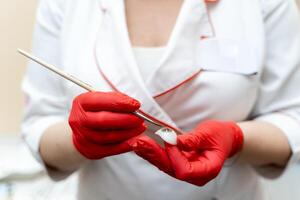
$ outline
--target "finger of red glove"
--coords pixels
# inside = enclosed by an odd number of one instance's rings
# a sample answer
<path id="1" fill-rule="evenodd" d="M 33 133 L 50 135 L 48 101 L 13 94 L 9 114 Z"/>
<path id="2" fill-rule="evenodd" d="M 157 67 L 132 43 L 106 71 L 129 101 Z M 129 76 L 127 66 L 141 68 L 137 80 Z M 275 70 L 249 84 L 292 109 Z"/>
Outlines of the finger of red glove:
<path id="1" fill-rule="evenodd" d="M 196 151 L 207 148 L 207 144 L 204 139 L 202 139 L 200 135 L 195 135 L 197 134 L 189 133 L 191 134 L 187 134 L 179 135 L 177 137 L 177 146 L 180 150 L 187 151 Z"/>
<path id="2" fill-rule="evenodd" d="M 85 111 L 101 111 L 105 110 L 105 111 L 126 112 L 132 112 L 138 110 L 140 106 L 140 103 L 136 100 L 124 94 L 117 92 L 89 92 L 80 95 L 76 98 L 76 102 L 79 102 L 82 107 Z"/>
<path id="3" fill-rule="evenodd" d="M 166 144 L 165 147 L 165 149 L 169 158 L 175 174 L 176 178 L 180 179 L 181 180 L 186 180 L 190 178 L 191 178 L 189 173 L 192 171 L 191 167 L 192 167 L 190 162 L 189 161 L 185 156 L 178 148 L 177 146 L 169 145 L 171 144 Z"/>
<path id="4" fill-rule="evenodd" d="M 114 130 L 98 131 L 100 130 L 87 129 L 83 131 L 84 135 L 84 137 L 88 140 L 93 143 L 102 144 L 113 144 L 122 142 L 129 139 L 137 136 L 143 133 L 146 129 L 146 125 L 143 124 L 139 126 L 131 129 L 118 130 Z"/>
<path id="5" fill-rule="evenodd" d="M 133 151 L 142 158 L 146 160 L 159 169 L 164 172 L 171 175 L 173 172 L 169 159 L 164 149 L 152 139 L 149 137 L 144 135 L 139 137 L 133 145 Z"/>
<path id="6" fill-rule="evenodd" d="M 89 159 L 94 160 L 104 158 L 104 157 L 116 155 L 132 151 L 132 148 L 130 144 L 134 142 L 136 138 L 132 138 L 128 140 L 118 144 L 110 145 L 101 145 L 90 142 L 84 138 L 83 138 L 79 135 L 73 135 L 73 143 L 76 149 L 84 156 Z"/>
<path id="7" fill-rule="evenodd" d="M 202 150 L 214 148 L 217 148 L 222 151 L 227 153 L 227 157 L 231 157 L 242 148 L 243 142 L 243 135 L 242 131 L 238 125 L 234 122 L 225 122 L 211 121 L 207 121 L 198 125 L 196 129 L 194 130 L 195 132 L 178 136 L 177 140 L 178 146 L 181 150 L 191 151 L 192 150 Z"/>
<path id="8" fill-rule="evenodd" d="M 189 161 L 185 156 L 183 152 L 176 146 L 166 145 L 166 151 L 169 157 L 171 163 L 173 167 L 176 177 L 181 180 L 197 180 L 201 181 L 209 179 L 213 179 L 220 171 L 224 161 L 224 156 L 219 154 L 214 151 L 209 151 L 199 152 L 199 157 L 197 161 Z"/>
<path id="9" fill-rule="evenodd" d="M 140 118 L 130 113 L 117 113 L 105 111 L 100 111 L 102 112 L 85 112 L 84 115 L 80 120 L 83 126 L 94 129 L 101 130 L 105 130 L 124 129 L 129 129 L 138 127 L 142 125 L 144 121 Z"/>

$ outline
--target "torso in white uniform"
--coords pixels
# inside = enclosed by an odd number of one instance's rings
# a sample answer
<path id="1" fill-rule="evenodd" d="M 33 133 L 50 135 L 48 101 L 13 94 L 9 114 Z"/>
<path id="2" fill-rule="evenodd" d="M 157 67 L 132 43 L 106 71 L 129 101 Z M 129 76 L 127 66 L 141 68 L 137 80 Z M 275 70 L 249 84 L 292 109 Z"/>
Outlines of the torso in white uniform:
<path id="1" fill-rule="evenodd" d="M 170 40 L 152 69 L 148 69 L 150 62 L 144 63 L 140 59 L 139 53 L 134 54 L 128 37 L 123 0 L 43 0 L 38 15 L 38 24 L 35 39 L 34 54 L 80 78 L 100 91 L 119 90 L 139 100 L 142 104 L 143 111 L 156 118 L 180 129 L 184 132 L 192 129 L 200 122 L 207 119 L 213 119 L 241 121 L 260 118 L 275 124 L 282 128 L 291 142 L 291 147 L 294 151 L 293 162 L 299 154 L 300 138 L 294 130 L 300 130 L 300 126 L 294 119 L 299 119 L 300 96 L 295 97 L 299 82 L 299 56 L 300 48 L 297 43 L 299 30 L 295 4 L 290 0 L 225 0 L 207 5 L 203 0 L 185 0 Z M 80 200 L 136 200 L 140 199 L 151 200 L 165 199 L 180 200 L 210 200 L 214 199 L 227 200 L 265 200 L 257 173 L 249 166 L 228 161 L 218 177 L 202 188 L 174 179 L 163 173 L 133 153 L 128 153 L 96 161 L 91 161 L 80 170 L 80 178 L 78 194 Z M 64 81 L 32 64 L 22 86 L 28 97 L 28 102 L 23 127 L 24 138 L 38 158 L 38 143 L 44 129 L 55 122 L 67 119 L 73 98 L 84 91 L 70 82 Z M 294 27 L 294 31 L 289 31 L 287 27 Z"/>

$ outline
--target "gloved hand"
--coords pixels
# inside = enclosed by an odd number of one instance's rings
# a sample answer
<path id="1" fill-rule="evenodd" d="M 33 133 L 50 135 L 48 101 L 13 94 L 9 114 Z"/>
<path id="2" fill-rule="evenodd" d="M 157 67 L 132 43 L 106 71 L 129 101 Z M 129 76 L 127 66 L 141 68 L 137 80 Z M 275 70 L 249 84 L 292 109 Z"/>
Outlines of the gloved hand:
<path id="1" fill-rule="evenodd" d="M 106 93 L 102 92 L 90 92 L 79 95 L 74 99 L 71 112 L 69 118 L 69 123 L 73 132 L 72 139 L 73 137 L 73 143 L 77 150 L 84 156 L 89 159 L 100 159 L 105 157 L 132 151 L 130 143 L 134 141 L 134 138 L 142 133 L 147 129 L 143 121 L 143 120 L 133 114 L 132 112 L 138 110 L 140 106 L 139 102 L 123 94 L 116 92 L 110 92 Z"/>
<path id="2" fill-rule="evenodd" d="M 165 148 L 161 147 L 153 140 L 146 136 L 140 136 L 133 145 L 133 148 L 137 155 L 145 159 L 166 173 L 180 180 L 188 182 L 198 186 L 203 186 L 218 175 L 226 159 L 234 155 L 242 148 L 243 142 L 243 133 L 236 123 L 232 122 L 207 121 L 200 124 L 191 132 L 177 137 L 177 146 L 172 145 L 165 143 Z"/>

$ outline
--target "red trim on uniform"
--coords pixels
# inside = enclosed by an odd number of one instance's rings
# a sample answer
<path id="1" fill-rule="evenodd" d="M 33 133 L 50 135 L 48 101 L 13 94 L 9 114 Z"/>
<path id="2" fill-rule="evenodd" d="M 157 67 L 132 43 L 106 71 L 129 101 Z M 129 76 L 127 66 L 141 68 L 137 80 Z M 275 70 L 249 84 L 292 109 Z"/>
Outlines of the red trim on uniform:
<path id="1" fill-rule="evenodd" d="M 93 52 L 95 52 L 94 55 L 95 60 L 97 67 L 97 68 L 100 73 L 100 74 L 110 86 L 114 91 L 119 92 L 119 91 L 112 83 L 107 77 L 102 70 L 99 63 L 98 62 L 96 58 L 96 51 Z"/>
<path id="2" fill-rule="evenodd" d="M 205 0 L 206 3 L 215 3 L 220 0 Z"/>
<path id="3" fill-rule="evenodd" d="M 160 94 L 154 96 L 154 98 L 157 98 L 166 94 L 176 89 L 184 84 L 188 82 L 197 76 L 201 71 L 201 68 L 199 71 L 181 83 L 180 83 L 172 88 Z M 206 9 L 208 18 L 210 26 L 211 26 L 213 36 L 211 37 L 216 37 L 216 33 L 215 28 L 213 24 L 212 19 L 209 8 L 208 9 L 208 5 L 207 4 Z M 215 3 L 219 1 L 220 0 L 205 0 L 206 3 Z M 211 36 L 203 35 L 199 37 L 201 38 L 199 39 L 203 40 L 208 38 Z"/>
<path id="4" fill-rule="evenodd" d="M 200 68 L 200 70 L 187 79 L 180 83 L 175 86 L 174 87 L 167 90 L 160 94 L 154 96 L 153 98 L 157 98 L 162 96 L 174 90 L 175 90 L 181 86 L 185 84 L 195 78 L 202 70 Z"/>
<path id="5" fill-rule="evenodd" d="M 96 45 L 95 43 L 94 52 L 94 59 L 98 70 L 100 74 L 104 79 L 110 86 L 114 91 L 119 92 L 119 91 L 115 86 L 108 78 L 104 73 L 101 68 L 99 63 L 96 57 Z M 182 131 L 156 118 L 151 115 L 147 114 L 147 113 L 140 109 L 138 111 L 147 117 L 153 120 L 153 121 L 157 121 L 158 122 L 164 126 L 170 128 L 174 130 L 179 134 L 183 134 Z"/>
<path id="6" fill-rule="evenodd" d="M 204 40 L 210 38 L 210 36 L 205 35 L 201 35 L 203 36 L 200 36 L 200 40 Z"/>
<path id="7" fill-rule="evenodd" d="M 164 92 L 153 97 L 153 98 L 157 98 L 162 96 L 176 89 L 190 81 L 196 77 L 202 71 L 200 68 L 200 70 L 190 77 L 172 88 Z M 96 57 L 96 44 L 95 42 L 94 52 L 94 56 L 95 62 L 99 71 L 101 75 L 110 86 L 113 90 L 119 92 L 117 88 L 113 84 L 104 73 L 101 68 Z M 161 121 L 154 117 L 148 114 L 141 110 L 138 111 L 143 114 L 149 118 L 155 121 L 157 121 L 163 125 L 172 129 L 176 131 L 181 134 L 183 133 L 179 130 L 162 121 Z M 209 9 L 206 6 L 209 22 L 211 26 L 214 38 L 216 35 L 215 29 L 211 18 L 211 17 Z M 206 3 L 215 3 L 220 0 L 205 0 Z M 105 13 L 106 9 L 101 3 L 100 6 L 100 10 Z M 206 36 L 201 37 L 201 39 L 205 39 L 208 37 Z"/>
<path id="8" fill-rule="evenodd" d="M 183 134 L 183 132 L 176 128 L 156 118 L 148 114 L 141 110 L 138 111 L 141 113 L 152 120 L 155 121 L 159 122 L 159 123 L 168 128 L 170 128 L 174 130 L 179 134 Z"/>

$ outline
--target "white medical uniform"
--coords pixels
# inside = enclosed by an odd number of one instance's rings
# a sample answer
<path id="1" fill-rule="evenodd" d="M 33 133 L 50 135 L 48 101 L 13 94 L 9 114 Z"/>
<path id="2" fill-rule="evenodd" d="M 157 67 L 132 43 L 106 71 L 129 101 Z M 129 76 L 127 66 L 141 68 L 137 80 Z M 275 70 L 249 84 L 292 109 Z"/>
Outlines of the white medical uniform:
<path id="1" fill-rule="evenodd" d="M 293 154 L 289 163 L 293 163 L 300 159 L 300 32 L 299 14 L 294 0 L 222 0 L 218 2 L 206 4 L 203 0 L 185 0 L 167 46 L 161 59 L 145 81 L 141 76 L 130 42 L 126 24 L 123 0 L 41 0 L 38 10 L 33 52 L 37 56 L 80 78 L 100 91 L 110 91 L 114 89 L 125 93 L 141 101 L 143 111 L 155 118 L 185 131 L 191 130 L 199 122 L 208 119 L 243 121 L 248 120 L 262 120 L 270 122 L 282 129 L 289 141 Z M 80 181 L 78 189 L 78 199 L 87 200 L 97 200 L 120 199 L 124 200 L 143 199 L 147 200 L 168 199 L 209 200 L 213 199 L 228 200 L 262 200 L 266 199 L 260 184 L 257 172 L 251 166 L 230 162 L 226 163 L 218 177 L 203 187 L 197 187 L 170 177 L 132 153 L 128 153 L 96 161 L 91 161 L 80 170 Z M 67 120 L 73 98 L 84 91 L 72 83 L 66 81 L 31 62 L 22 86 L 27 97 L 26 112 L 22 128 L 24 137 L 36 157 L 40 159 L 38 149 L 40 138 L 45 129 L 57 122 Z M 270 168 L 261 173 L 270 176 L 275 175 L 276 169 Z"/>

